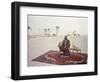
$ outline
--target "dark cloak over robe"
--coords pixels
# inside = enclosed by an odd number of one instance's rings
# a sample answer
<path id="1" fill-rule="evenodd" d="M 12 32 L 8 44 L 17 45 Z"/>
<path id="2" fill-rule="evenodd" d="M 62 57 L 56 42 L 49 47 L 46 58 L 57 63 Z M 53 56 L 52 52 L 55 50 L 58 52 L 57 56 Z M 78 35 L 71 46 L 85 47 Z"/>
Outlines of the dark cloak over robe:
<path id="1" fill-rule="evenodd" d="M 63 51 L 63 55 L 69 55 L 70 42 L 67 38 L 67 37 L 66 35 L 64 39 L 61 44 L 60 42 L 59 44 L 59 48 L 62 53 Z"/>

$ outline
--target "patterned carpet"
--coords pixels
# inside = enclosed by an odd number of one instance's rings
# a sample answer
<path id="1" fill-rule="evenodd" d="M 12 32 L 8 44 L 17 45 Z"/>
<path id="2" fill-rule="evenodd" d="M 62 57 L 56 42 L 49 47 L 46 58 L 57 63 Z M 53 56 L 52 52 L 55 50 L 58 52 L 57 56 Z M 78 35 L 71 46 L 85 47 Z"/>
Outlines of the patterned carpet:
<path id="1" fill-rule="evenodd" d="M 87 54 L 85 53 L 71 53 L 67 56 L 60 55 L 62 54 L 58 51 L 51 50 L 42 55 L 32 60 L 32 61 L 36 61 L 46 63 L 60 65 L 64 65 L 77 64 L 87 64 Z"/>

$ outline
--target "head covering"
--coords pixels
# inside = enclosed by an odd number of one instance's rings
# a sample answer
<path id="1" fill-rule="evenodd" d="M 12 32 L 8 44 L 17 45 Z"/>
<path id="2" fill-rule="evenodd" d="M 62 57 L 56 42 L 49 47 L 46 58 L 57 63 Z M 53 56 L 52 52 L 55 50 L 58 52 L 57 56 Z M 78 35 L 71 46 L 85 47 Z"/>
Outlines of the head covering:
<path id="1" fill-rule="evenodd" d="M 67 40 L 67 35 L 65 35 L 64 39 Z"/>

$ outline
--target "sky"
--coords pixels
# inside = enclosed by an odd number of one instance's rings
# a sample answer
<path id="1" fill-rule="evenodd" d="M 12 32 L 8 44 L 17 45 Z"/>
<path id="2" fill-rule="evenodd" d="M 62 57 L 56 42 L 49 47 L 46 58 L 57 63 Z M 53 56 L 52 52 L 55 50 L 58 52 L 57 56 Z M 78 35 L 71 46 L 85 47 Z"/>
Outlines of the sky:
<path id="1" fill-rule="evenodd" d="M 58 35 L 65 35 L 71 32 L 75 31 L 81 35 L 87 35 L 88 33 L 88 18 L 86 17 L 71 17 L 65 16 L 67 17 L 61 16 L 50 16 L 36 15 L 28 15 L 27 20 L 28 18 L 27 22 L 28 20 L 28 26 L 31 27 L 31 30 L 27 32 L 30 32 L 28 33 L 33 35 L 40 34 L 44 34 L 44 29 L 45 29 L 49 28 L 50 30 L 50 32 L 51 34 L 56 32 L 56 26 L 59 26 L 59 30 Z"/>

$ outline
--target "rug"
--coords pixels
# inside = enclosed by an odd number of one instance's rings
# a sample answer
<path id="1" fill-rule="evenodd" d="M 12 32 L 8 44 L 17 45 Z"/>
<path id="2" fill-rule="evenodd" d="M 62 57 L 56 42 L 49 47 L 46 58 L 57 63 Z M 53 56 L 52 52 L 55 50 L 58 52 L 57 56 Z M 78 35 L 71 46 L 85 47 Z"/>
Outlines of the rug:
<path id="1" fill-rule="evenodd" d="M 67 56 L 61 55 L 60 51 L 57 51 L 51 50 L 38 57 L 34 59 L 31 60 L 34 61 L 46 63 L 58 65 L 64 65 L 77 64 L 87 64 L 87 54 L 85 53 L 71 53 Z"/>

